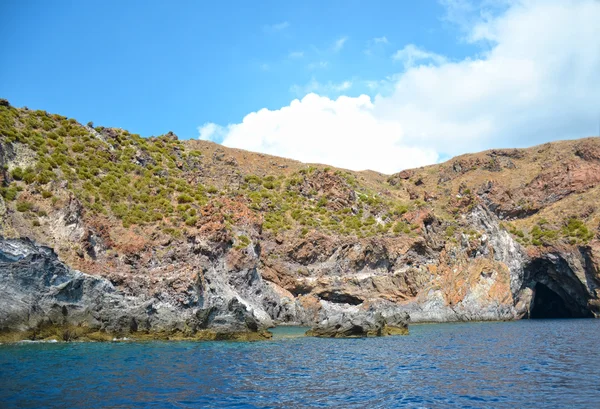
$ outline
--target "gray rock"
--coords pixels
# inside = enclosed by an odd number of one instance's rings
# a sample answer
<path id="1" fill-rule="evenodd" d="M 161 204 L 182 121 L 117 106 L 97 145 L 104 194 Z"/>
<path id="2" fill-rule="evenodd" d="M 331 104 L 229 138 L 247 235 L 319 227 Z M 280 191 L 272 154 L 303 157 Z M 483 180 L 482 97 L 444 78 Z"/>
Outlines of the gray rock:
<path id="1" fill-rule="evenodd" d="M 323 307 L 320 313 L 319 320 L 305 335 L 309 336 L 335 338 L 364 337 L 403 334 L 407 334 L 409 316 L 405 312 L 395 311 L 388 311 L 385 317 L 382 312 L 371 309 L 366 310 L 360 307 L 347 305 L 342 306 L 322 301 Z"/>
<path id="2" fill-rule="evenodd" d="M 264 329 L 265 323 L 244 303 L 233 295 L 222 303 L 205 304 L 198 308 L 183 308 L 145 295 L 131 296 L 120 292 L 106 279 L 85 274 L 71 269 L 61 262 L 52 249 L 38 245 L 27 239 L 6 239 L 0 238 L 0 331 L 34 331 L 45 326 L 82 327 L 118 335 L 140 332 L 155 333 L 180 333 L 192 336 L 197 330 L 208 329 L 221 333 L 254 332 Z"/>

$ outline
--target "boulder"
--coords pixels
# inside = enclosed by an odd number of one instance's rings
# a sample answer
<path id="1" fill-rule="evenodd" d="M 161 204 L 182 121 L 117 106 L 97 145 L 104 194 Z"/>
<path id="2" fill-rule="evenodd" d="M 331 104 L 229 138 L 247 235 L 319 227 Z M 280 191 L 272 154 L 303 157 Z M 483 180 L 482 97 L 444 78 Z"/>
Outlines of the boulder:
<path id="1" fill-rule="evenodd" d="M 378 311 L 349 307 L 343 309 L 339 308 L 328 308 L 326 307 L 321 310 L 320 318 L 316 325 L 306 332 L 307 336 L 321 337 L 326 338 L 341 338 L 368 337 L 392 335 L 407 335 L 409 317 L 407 313 L 403 312 L 395 312 L 384 315 L 384 313 Z"/>

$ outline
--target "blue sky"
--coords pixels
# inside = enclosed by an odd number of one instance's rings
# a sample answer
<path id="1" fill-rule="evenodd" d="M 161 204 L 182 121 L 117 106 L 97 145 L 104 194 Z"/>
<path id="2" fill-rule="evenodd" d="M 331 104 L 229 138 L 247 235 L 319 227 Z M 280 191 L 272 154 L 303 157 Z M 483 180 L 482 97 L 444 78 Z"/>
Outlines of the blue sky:
<path id="1" fill-rule="evenodd" d="M 384 37 L 395 45 L 417 42 L 444 54 L 464 55 L 470 47 L 457 43 L 455 27 L 442 22 L 444 8 L 435 1 L 381 1 L 377 2 L 355 1 L 209 1 L 21 1 L 7 0 L 0 3 L 0 34 L 3 39 L 3 63 L 0 67 L 0 94 L 19 106 L 24 105 L 69 115 L 83 121 L 93 120 L 97 123 L 128 128 L 146 136 L 172 130 L 182 137 L 197 137 L 197 125 L 208 121 L 222 123 L 238 121 L 247 113 L 264 107 L 278 108 L 297 96 L 292 87 L 305 85 L 312 80 L 339 83 L 351 78 L 377 79 L 393 73 L 398 68 L 389 57 L 393 49 L 391 44 L 382 44 L 370 57 L 364 53 L 373 37 Z M 336 41 L 347 38 L 339 52 L 334 50 Z"/>
<path id="2" fill-rule="evenodd" d="M 17 106 L 44 109 L 98 125 L 121 127 L 148 137 L 172 130 L 182 138 L 201 137 L 237 147 L 357 169 L 372 168 L 387 172 L 434 162 L 466 151 L 496 146 L 524 146 L 559 138 L 588 136 L 594 134 L 593 110 L 573 110 L 557 116 L 558 105 L 545 106 L 540 80 L 557 82 L 549 85 L 554 97 L 577 94 L 576 104 L 595 104 L 594 83 L 588 86 L 600 64 L 597 29 L 577 27 L 600 19 L 599 6 L 595 0 L 569 1 L 454 0 L 432 1 L 215 1 L 55 1 L 6 0 L 0 3 L 0 34 L 3 40 L 0 70 L 0 96 Z M 556 39 L 535 21 L 561 26 L 554 34 L 574 38 L 573 43 L 549 44 Z M 542 69 L 558 46 L 558 64 L 551 69 Z M 510 32 L 525 33 L 532 30 L 532 38 L 515 39 Z M 506 112 L 511 96 L 519 98 L 514 111 Z M 582 47 L 582 56 L 577 49 L 560 53 L 569 47 Z M 365 152 L 364 145 L 369 142 L 376 148 Z M 471 89 L 484 89 L 473 97 Z M 344 143 L 348 148 L 335 154 Z M 524 128 L 528 133 L 513 132 Z"/>

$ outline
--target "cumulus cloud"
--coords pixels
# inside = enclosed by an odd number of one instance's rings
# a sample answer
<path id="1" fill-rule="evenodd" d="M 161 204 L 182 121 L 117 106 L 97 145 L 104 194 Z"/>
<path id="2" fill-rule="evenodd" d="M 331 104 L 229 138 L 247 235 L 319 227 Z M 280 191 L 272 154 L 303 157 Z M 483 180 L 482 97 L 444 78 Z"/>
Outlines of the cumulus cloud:
<path id="1" fill-rule="evenodd" d="M 304 57 L 304 52 L 302 51 L 293 51 L 288 54 L 288 57 L 291 59 L 299 59 Z"/>
<path id="2" fill-rule="evenodd" d="M 446 62 L 446 58 L 445 57 L 432 52 L 429 52 L 416 46 L 412 44 L 408 44 L 402 49 L 397 51 L 392 57 L 394 60 L 403 62 L 405 69 L 407 69 L 415 66 L 417 62 L 423 63 L 428 62 L 436 64 L 442 64 Z"/>
<path id="3" fill-rule="evenodd" d="M 328 96 L 338 95 L 343 92 L 348 90 L 352 87 L 353 83 L 349 80 L 336 83 L 330 81 L 326 83 L 322 83 L 318 82 L 314 77 L 308 83 L 303 86 L 293 85 L 290 89 L 291 92 L 299 96 L 303 96 L 309 93 L 317 93 Z"/>
<path id="4" fill-rule="evenodd" d="M 494 147 L 527 146 L 551 140 L 588 136 L 597 132 L 600 101 L 600 12 L 600 2 L 593 0 L 513 0 L 498 14 L 479 13 L 476 19 L 468 19 L 467 41 L 485 44 L 480 53 L 456 62 L 413 45 L 408 45 L 395 54 L 405 65 L 405 70 L 391 77 L 392 90 L 384 95 L 330 98 L 311 93 L 277 110 L 264 109 L 248 114 L 240 123 L 223 126 L 207 124 L 200 128 L 201 138 L 222 141 L 223 145 L 289 157 L 308 162 L 320 162 L 357 170 L 368 168 L 388 173 L 407 168 L 436 162 L 441 157 Z M 454 0 L 456 7 L 470 3 Z"/>
<path id="5" fill-rule="evenodd" d="M 274 111 L 264 109 L 246 116 L 241 123 L 221 127 L 214 124 L 207 124 L 200 128 L 201 139 L 214 140 L 217 135 L 225 135 L 223 142 L 224 146 L 234 147 L 287 157 L 291 157 L 308 163 L 331 163 L 334 158 L 333 164 L 340 167 L 356 169 L 358 163 L 361 167 L 377 169 L 390 173 L 397 169 L 399 159 L 404 167 L 413 167 L 425 163 L 435 162 L 438 158 L 434 151 L 411 147 L 403 142 L 403 131 L 401 125 L 396 121 L 381 120 L 375 116 L 375 107 L 369 97 L 365 95 L 355 98 L 342 96 L 335 100 L 312 93 L 299 100 L 295 99 L 290 105 Z"/>
<path id="6" fill-rule="evenodd" d="M 207 123 L 198 128 L 199 134 L 199 139 L 204 140 L 208 140 L 216 142 L 221 142 L 226 135 L 225 128 L 213 123 Z"/>
<path id="7" fill-rule="evenodd" d="M 334 52 L 338 52 L 342 50 L 348 38 L 348 37 L 344 37 L 346 36 L 340 38 L 335 41 L 332 48 Z"/>

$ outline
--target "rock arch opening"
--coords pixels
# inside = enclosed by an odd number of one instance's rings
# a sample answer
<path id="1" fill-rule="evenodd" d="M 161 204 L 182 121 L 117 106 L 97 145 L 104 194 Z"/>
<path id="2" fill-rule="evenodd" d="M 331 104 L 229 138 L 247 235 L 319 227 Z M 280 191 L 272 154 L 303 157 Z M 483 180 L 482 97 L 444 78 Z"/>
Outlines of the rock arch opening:
<path id="1" fill-rule="evenodd" d="M 534 289 L 534 296 L 530 313 L 530 319 L 537 319 L 560 318 L 573 318 L 571 311 L 566 306 L 562 298 L 555 292 L 550 289 L 545 285 L 537 282 Z"/>
<path id="2" fill-rule="evenodd" d="M 532 290 L 527 317 L 533 319 L 578 318 L 587 318 L 594 317 L 588 302 L 590 297 L 584 285 L 577 277 L 567 262 L 560 257 L 534 259 L 525 269 L 524 284 Z"/>

